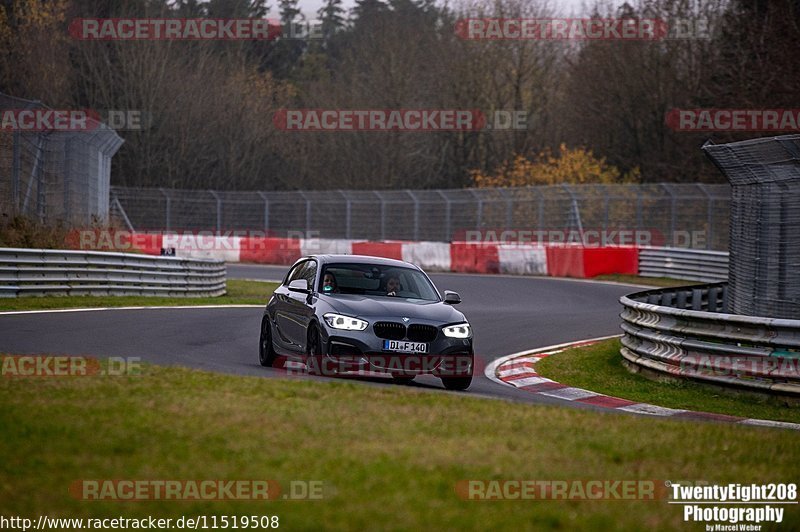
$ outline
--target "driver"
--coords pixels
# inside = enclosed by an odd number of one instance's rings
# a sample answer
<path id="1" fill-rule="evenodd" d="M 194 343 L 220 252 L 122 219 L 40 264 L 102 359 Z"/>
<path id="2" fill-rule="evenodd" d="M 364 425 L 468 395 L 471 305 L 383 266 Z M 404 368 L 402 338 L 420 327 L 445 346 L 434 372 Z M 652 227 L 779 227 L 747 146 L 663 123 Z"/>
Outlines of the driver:
<path id="1" fill-rule="evenodd" d="M 387 296 L 396 296 L 398 291 L 400 291 L 401 287 L 399 278 L 395 275 L 391 275 L 391 276 L 387 278 L 385 288 L 386 286 Z"/>
<path id="2" fill-rule="evenodd" d="M 324 275 L 322 285 L 322 289 L 324 293 L 338 293 L 339 291 L 337 282 L 334 274 L 330 272 L 326 272 Z"/>

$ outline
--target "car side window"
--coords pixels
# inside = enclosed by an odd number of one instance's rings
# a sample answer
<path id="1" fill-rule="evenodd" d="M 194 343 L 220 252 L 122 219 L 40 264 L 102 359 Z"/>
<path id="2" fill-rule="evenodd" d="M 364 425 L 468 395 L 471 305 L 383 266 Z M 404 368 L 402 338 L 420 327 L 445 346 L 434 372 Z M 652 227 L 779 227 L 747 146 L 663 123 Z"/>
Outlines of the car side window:
<path id="1" fill-rule="evenodd" d="M 290 272 L 286 279 L 284 284 L 288 286 L 288 284 L 297 279 L 300 278 L 310 261 L 305 261 L 296 265 Z"/>
<path id="2" fill-rule="evenodd" d="M 306 266 L 300 274 L 299 278 L 303 278 L 307 280 L 309 288 L 313 288 L 317 270 L 317 265 L 314 260 L 310 260 L 305 263 L 305 267 Z"/>

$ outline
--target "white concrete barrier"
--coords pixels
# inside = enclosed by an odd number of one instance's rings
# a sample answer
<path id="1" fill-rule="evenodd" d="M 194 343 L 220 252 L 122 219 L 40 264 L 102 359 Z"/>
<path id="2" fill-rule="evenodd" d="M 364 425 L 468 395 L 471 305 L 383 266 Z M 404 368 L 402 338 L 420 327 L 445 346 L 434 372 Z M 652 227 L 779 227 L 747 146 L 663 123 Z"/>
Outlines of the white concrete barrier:
<path id="1" fill-rule="evenodd" d="M 504 244 L 498 245 L 498 255 L 500 266 L 500 273 L 527 275 L 547 275 L 548 271 L 547 264 L 547 255 L 545 247 L 536 245 Z"/>
<path id="2" fill-rule="evenodd" d="M 427 270 L 442 271 L 450 271 L 451 267 L 450 243 L 423 241 L 423 242 L 402 243 L 402 258 L 406 261 L 415 264 L 420 267 Z"/>
<path id="3" fill-rule="evenodd" d="M 352 240 L 336 239 L 300 239 L 300 246 L 302 256 L 317 254 L 352 254 Z"/>

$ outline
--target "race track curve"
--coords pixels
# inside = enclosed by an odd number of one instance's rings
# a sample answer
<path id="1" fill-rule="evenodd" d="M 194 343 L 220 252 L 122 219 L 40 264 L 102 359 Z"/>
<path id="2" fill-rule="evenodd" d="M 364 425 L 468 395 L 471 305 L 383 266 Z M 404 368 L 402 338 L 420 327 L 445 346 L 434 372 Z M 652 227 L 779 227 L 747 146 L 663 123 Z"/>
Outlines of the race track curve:
<path id="1" fill-rule="evenodd" d="M 141 357 L 143 361 L 165 365 L 176 364 L 200 369 L 240 375 L 286 376 L 283 370 L 260 367 L 257 360 L 257 347 L 262 308 L 185 308 L 176 309 L 114 310 L 0 315 L 0 354 L 58 354 Z M 440 273 L 430 275 L 440 292 L 446 289 L 458 291 L 464 301 L 459 307 L 473 325 L 478 369 L 467 394 L 499 397 L 526 402 L 578 405 L 555 398 L 541 397 L 495 383 L 484 377 L 482 371 L 486 364 L 499 357 L 523 350 L 619 333 L 619 296 L 638 290 L 635 286 L 554 278 Z M 228 278 L 281 279 L 287 267 L 229 264 Z M 411 388 L 444 390 L 437 378 L 417 377 Z M 389 379 L 357 378 L 368 383 L 394 386 Z"/>

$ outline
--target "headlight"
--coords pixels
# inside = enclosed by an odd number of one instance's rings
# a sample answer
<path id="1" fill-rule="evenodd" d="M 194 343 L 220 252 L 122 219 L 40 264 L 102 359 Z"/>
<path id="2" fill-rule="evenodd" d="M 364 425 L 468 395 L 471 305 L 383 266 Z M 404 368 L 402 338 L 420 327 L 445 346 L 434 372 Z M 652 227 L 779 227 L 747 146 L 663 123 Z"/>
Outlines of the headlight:
<path id="1" fill-rule="evenodd" d="M 443 332 L 447 337 L 464 339 L 471 337 L 471 326 L 467 323 L 462 323 L 460 324 L 454 325 L 443 328 Z"/>
<path id="2" fill-rule="evenodd" d="M 327 324 L 331 327 L 337 329 L 362 331 L 368 326 L 368 322 L 357 318 L 333 313 L 328 313 L 323 316 Z"/>

